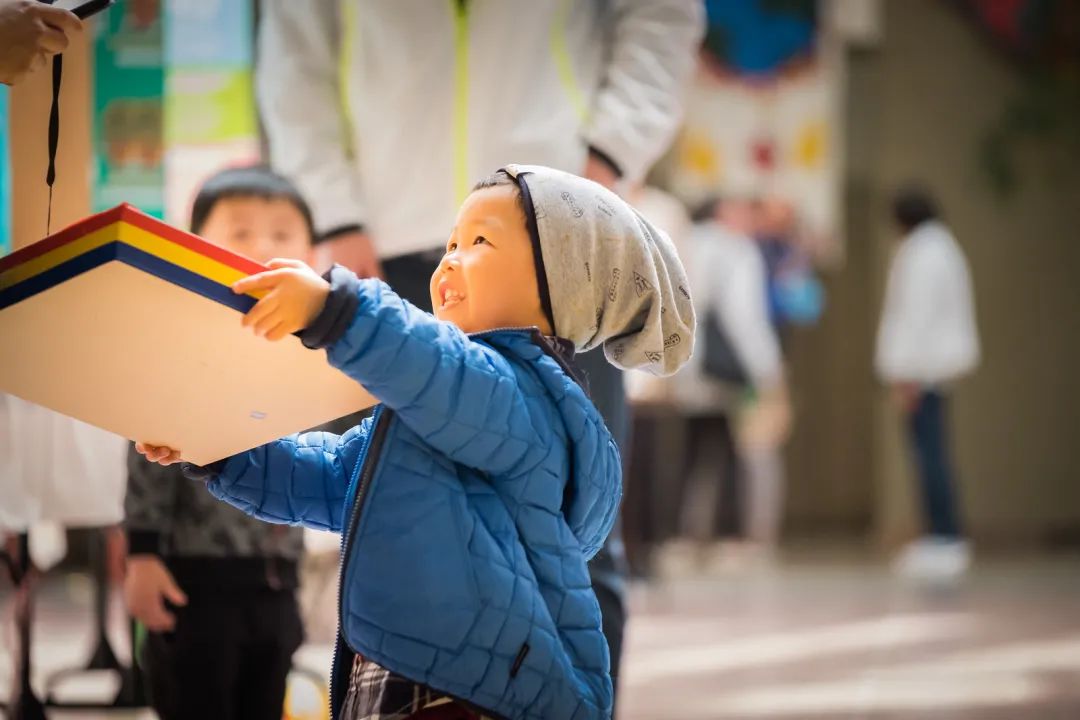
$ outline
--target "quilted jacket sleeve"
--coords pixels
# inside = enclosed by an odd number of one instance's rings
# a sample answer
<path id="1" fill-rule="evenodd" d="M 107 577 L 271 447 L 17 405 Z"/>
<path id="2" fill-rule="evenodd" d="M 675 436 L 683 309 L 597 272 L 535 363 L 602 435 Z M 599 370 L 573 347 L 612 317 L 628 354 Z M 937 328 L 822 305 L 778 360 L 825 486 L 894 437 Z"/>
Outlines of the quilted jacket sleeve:
<path id="1" fill-rule="evenodd" d="M 315 432 L 292 435 L 228 459 L 223 470 L 210 479 L 206 486 L 212 494 L 253 516 L 270 522 L 305 526 L 321 530 L 340 531 L 349 483 L 371 429 L 371 419 L 367 420 L 340 437 L 331 433 Z"/>
<path id="2" fill-rule="evenodd" d="M 488 345 L 473 340 L 452 324 L 441 322 L 398 297 L 387 285 L 375 280 L 361 280 L 354 285 L 359 304 L 342 336 L 328 347 L 329 362 L 366 387 L 374 395 L 429 444 L 454 461 L 490 473 L 508 473 L 546 450 L 544 443 L 552 436 L 543 413 L 524 396 L 511 362 Z"/>

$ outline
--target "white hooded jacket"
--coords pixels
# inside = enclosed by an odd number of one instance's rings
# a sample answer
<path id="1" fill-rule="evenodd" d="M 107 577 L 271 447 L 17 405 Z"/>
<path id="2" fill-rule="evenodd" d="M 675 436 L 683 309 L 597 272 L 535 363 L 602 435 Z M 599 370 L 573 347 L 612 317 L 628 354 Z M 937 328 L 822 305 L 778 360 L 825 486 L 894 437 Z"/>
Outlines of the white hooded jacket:
<path id="1" fill-rule="evenodd" d="M 703 26 L 703 9 L 697 0 L 319 0 L 263 0 L 259 41 L 258 100 L 274 167 L 295 181 L 313 208 L 317 230 L 322 233 L 360 224 L 371 233 L 383 258 L 440 248 L 461 202 L 476 181 L 508 163 L 541 164 L 580 174 L 590 146 L 610 158 L 628 180 L 639 179 L 667 147 L 680 121 L 680 93 L 692 71 Z"/>
<path id="2" fill-rule="evenodd" d="M 879 377 L 888 382 L 914 382 L 930 386 L 957 379 L 973 371 L 980 361 L 980 346 L 970 271 L 960 246 L 946 227 L 938 221 L 929 221 L 918 226 L 903 240 L 890 265 L 884 306 L 878 332 L 876 366 Z"/>

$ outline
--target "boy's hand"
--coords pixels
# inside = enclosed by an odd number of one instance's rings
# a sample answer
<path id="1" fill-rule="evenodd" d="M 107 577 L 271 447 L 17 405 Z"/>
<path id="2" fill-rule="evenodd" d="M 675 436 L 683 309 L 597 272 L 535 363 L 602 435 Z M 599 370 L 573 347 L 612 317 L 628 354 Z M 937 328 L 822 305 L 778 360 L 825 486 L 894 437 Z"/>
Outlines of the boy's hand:
<path id="1" fill-rule="evenodd" d="M 177 450 L 162 446 L 156 446 L 145 443 L 137 442 L 135 445 L 137 451 L 145 457 L 148 461 L 167 466 L 181 461 L 181 453 Z"/>
<path id="2" fill-rule="evenodd" d="M 189 601 L 159 557 L 152 555 L 136 555 L 128 558 L 127 573 L 124 586 L 125 601 L 131 615 L 140 621 L 151 631 L 160 632 L 173 630 L 175 626 L 175 615 L 166 608 L 164 600 L 176 606 L 185 606 Z"/>
<path id="3" fill-rule="evenodd" d="M 274 342 L 308 327 L 323 309 L 330 290 L 330 284 L 303 262 L 284 259 L 276 259 L 267 264 L 270 270 L 240 280 L 232 286 L 233 291 L 240 294 L 261 290 L 268 291 L 243 319 L 243 326 L 254 328 L 256 334 Z"/>

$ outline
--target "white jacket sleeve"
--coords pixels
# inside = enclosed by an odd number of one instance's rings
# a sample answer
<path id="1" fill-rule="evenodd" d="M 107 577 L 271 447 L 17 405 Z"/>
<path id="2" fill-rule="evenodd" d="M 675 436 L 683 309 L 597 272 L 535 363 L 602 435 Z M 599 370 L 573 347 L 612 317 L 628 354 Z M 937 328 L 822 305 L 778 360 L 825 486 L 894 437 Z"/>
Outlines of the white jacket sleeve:
<path id="1" fill-rule="evenodd" d="M 258 102 L 269 145 L 272 167 L 294 181 L 312 208 L 317 232 L 323 233 L 340 227 L 364 223 L 356 171 L 349 149 L 351 128 L 340 90 L 339 65 L 341 36 L 339 0 L 313 0 L 309 3 L 290 0 L 263 0 L 261 7 L 256 84 Z"/>
<path id="2" fill-rule="evenodd" d="M 700 0 L 615 0 L 614 5 L 614 36 L 608 64 L 597 96 L 594 101 L 585 138 L 590 145 L 610 157 L 629 180 L 639 180 L 667 148 L 681 120 L 683 91 L 694 69 L 704 26 L 704 10 Z"/>

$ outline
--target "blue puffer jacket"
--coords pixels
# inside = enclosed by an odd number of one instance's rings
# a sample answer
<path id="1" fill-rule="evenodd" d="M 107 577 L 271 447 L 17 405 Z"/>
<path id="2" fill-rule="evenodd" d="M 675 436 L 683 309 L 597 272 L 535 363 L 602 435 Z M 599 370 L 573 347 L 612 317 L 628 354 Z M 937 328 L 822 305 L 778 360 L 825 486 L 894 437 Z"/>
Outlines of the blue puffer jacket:
<path id="1" fill-rule="evenodd" d="M 610 717 L 612 701 L 608 651 L 585 562 L 597 552 L 613 524 L 622 488 L 619 453 L 595 407 L 536 331 L 500 330 L 472 336 L 409 305 L 378 281 L 353 281 L 351 290 L 359 301 L 342 337 L 327 348 L 330 363 L 364 385 L 382 402 L 374 417 L 340 437 L 324 433 L 296 434 L 230 459 L 208 485 L 212 493 L 251 514 L 267 520 L 343 532 L 340 608 L 340 632 L 348 647 L 392 671 L 504 718 L 585 719 Z M 340 681 L 331 696 L 342 697 Z"/>

